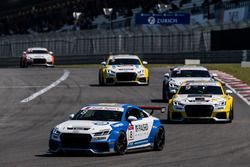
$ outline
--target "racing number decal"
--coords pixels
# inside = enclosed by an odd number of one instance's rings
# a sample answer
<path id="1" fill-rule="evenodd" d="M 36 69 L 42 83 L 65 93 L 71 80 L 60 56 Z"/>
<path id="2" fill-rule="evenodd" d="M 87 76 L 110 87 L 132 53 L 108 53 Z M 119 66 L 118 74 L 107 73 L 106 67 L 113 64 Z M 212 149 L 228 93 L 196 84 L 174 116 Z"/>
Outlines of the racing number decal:
<path id="1" fill-rule="evenodd" d="M 128 130 L 128 140 L 133 140 L 134 138 L 134 126 L 133 125 L 129 125 Z"/>

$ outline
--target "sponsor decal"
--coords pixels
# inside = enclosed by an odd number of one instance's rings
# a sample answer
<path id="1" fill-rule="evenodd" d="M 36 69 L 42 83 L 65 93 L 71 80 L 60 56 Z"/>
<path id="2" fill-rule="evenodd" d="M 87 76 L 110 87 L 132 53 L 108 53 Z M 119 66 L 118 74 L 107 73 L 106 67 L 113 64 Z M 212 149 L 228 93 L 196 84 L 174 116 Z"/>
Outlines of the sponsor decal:
<path id="1" fill-rule="evenodd" d="M 85 107 L 81 109 L 84 110 L 104 110 L 117 111 L 121 111 L 121 113 L 124 109 L 122 107 L 118 107 L 106 106 L 88 106 L 90 107 Z"/>
<path id="2" fill-rule="evenodd" d="M 139 137 L 146 136 L 149 134 L 149 129 L 148 124 L 138 124 L 140 125 L 135 125 L 135 137 Z"/>
<path id="3" fill-rule="evenodd" d="M 148 23 L 152 25 L 153 23 L 154 25 L 156 21 L 155 17 L 152 16 L 148 18 Z"/>
<path id="4" fill-rule="evenodd" d="M 148 131 L 148 124 L 143 124 L 139 125 L 135 125 L 135 131 L 137 132 Z"/>
<path id="5" fill-rule="evenodd" d="M 107 125 L 110 123 L 108 122 L 102 121 L 100 122 L 95 122 L 94 125 L 100 125 L 98 126 Z"/>
<path id="6" fill-rule="evenodd" d="M 128 130 L 128 140 L 133 140 L 134 138 L 134 126 L 133 125 L 129 125 Z"/>
<path id="7" fill-rule="evenodd" d="M 148 14 L 142 13 L 136 13 L 135 18 L 135 23 L 138 24 L 158 25 L 165 25 L 182 24 L 190 24 L 190 14 L 188 13 L 174 13 L 162 14 L 158 14 L 146 13 Z"/>

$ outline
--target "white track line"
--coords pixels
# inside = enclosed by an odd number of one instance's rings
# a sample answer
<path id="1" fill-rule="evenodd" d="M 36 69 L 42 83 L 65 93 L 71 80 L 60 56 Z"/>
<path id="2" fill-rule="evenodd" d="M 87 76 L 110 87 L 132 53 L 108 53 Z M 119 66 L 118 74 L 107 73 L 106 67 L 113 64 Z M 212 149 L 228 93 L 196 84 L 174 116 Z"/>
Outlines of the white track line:
<path id="1" fill-rule="evenodd" d="M 55 87 L 63 81 L 67 79 L 70 73 L 68 70 L 64 70 L 64 74 L 56 81 L 52 83 L 52 84 L 41 90 L 22 100 L 21 103 L 26 103 L 45 93 L 46 92 Z"/>

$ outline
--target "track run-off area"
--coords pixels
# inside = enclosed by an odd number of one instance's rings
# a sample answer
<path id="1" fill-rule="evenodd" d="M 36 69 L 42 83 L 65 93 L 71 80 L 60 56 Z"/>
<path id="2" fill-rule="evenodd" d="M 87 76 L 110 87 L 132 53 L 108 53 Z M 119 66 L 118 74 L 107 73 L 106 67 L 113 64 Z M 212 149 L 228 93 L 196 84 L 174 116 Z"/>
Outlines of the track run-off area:
<path id="1" fill-rule="evenodd" d="M 98 86 L 98 69 L 93 67 L 88 67 L 84 68 L 29 68 L 25 69 L 13 68 L 0 69 L 0 167 L 30 167 L 57 166 L 64 167 L 68 166 L 72 167 L 93 166 L 122 166 L 126 167 L 131 166 L 154 166 L 163 167 L 176 166 L 192 167 L 197 166 L 202 167 L 204 166 L 209 167 L 213 166 L 226 167 L 244 166 L 249 167 L 250 161 L 250 106 L 234 94 L 234 111 L 235 117 L 232 123 L 200 123 L 168 124 L 166 120 L 167 118 L 167 113 L 154 112 L 154 116 L 159 117 L 164 125 L 166 132 L 166 141 L 164 151 L 140 150 L 132 151 L 122 156 L 112 155 L 88 155 L 84 154 L 55 156 L 47 153 L 49 135 L 52 128 L 56 125 L 68 119 L 71 113 L 76 113 L 82 106 L 93 103 L 101 103 L 105 102 L 118 103 L 127 103 L 136 105 L 167 106 L 167 103 L 161 101 L 162 84 L 164 73 L 168 72 L 169 68 L 157 67 L 149 68 L 150 78 L 150 82 L 149 86 L 135 86 L 131 85 L 109 86 Z"/>

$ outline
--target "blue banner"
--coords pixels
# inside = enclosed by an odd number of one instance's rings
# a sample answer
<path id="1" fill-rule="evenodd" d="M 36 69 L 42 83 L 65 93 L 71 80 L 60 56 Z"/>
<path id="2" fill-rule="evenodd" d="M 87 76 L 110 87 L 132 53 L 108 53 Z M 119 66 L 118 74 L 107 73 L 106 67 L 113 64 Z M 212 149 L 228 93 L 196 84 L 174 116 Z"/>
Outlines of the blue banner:
<path id="1" fill-rule="evenodd" d="M 154 14 L 146 13 L 148 14 L 142 13 L 137 13 L 135 16 L 135 23 L 138 24 L 143 24 L 158 25 L 156 24 L 163 25 L 181 24 L 190 24 L 190 14 L 188 13 L 168 13 L 158 14 Z"/>

